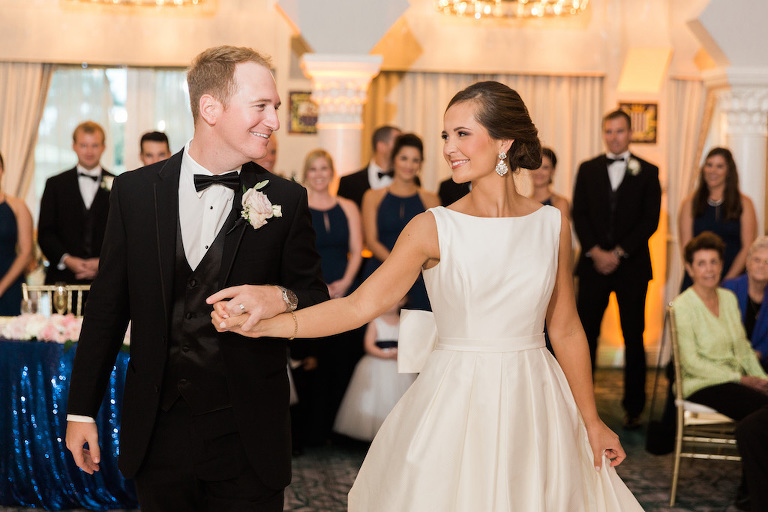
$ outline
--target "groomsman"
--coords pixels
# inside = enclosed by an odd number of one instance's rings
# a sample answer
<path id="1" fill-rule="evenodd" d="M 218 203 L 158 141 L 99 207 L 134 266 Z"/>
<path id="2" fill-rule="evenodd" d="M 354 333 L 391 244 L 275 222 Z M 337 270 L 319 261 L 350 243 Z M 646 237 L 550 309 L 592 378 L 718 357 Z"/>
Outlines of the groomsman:
<path id="1" fill-rule="evenodd" d="M 94 421 L 127 326 L 131 320 L 131 357 L 126 376 L 121 427 L 119 468 L 127 478 L 134 478 L 141 511 L 241 511 L 282 512 L 285 487 L 291 480 L 289 401 L 286 339 L 266 338 L 254 342 L 230 332 L 218 333 L 211 322 L 212 307 L 205 300 L 223 287 L 233 287 L 237 294 L 227 305 L 231 315 L 247 314 L 254 321 L 328 300 L 328 290 L 322 279 L 305 188 L 272 174 L 253 162 L 265 155 L 269 137 L 279 128 L 277 113 L 280 102 L 268 58 L 249 48 L 223 46 L 206 50 L 196 57 L 187 74 L 194 124 L 194 136 L 180 152 L 163 161 L 123 174 L 115 180 L 99 274 L 91 289 L 70 381 L 66 443 L 78 466 L 89 474 L 99 469 L 98 433 Z"/>
<path id="2" fill-rule="evenodd" d="M 100 253 L 106 227 L 110 191 L 114 175 L 102 168 L 100 160 L 105 148 L 105 132 L 101 126 L 90 120 L 77 125 L 73 133 L 73 148 L 78 160 L 75 167 L 48 179 L 41 200 L 38 227 L 38 242 L 43 253 L 50 263 L 46 276 L 46 285 L 61 282 L 72 284 L 91 284 L 97 273 Z"/>
<path id="3" fill-rule="evenodd" d="M 389 186 L 392 181 L 391 155 L 395 139 L 401 133 L 400 129 L 392 126 L 381 126 L 375 130 L 372 137 L 373 155 L 368 166 L 356 172 L 341 178 L 339 184 L 338 195 L 352 200 L 361 208 L 363 195 L 369 189 L 380 189 Z"/>
<path id="4" fill-rule="evenodd" d="M 661 193 L 657 167 L 629 152 L 631 129 L 630 117 L 619 109 L 603 117 L 603 139 L 608 152 L 581 164 L 578 171 L 573 199 L 573 223 L 582 247 L 582 251 L 576 270 L 579 280 L 577 303 L 578 311 L 588 339 L 594 369 L 601 322 L 612 291 L 616 293 L 625 347 L 625 386 L 622 404 L 626 412 L 624 425 L 626 429 L 638 428 L 645 401 L 646 362 L 643 341 L 645 306 L 648 281 L 653 278 L 648 241 L 657 228 L 660 212 Z"/>
<path id="5" fill-rule="evenodd" d="M 450 177 L 441 182 L 439 186 L 439 190 L 438 194 L 443 206 L 447 206 L 462 198 L 470 192 L 470 183 L 457 183 Z"/>
<path id="6" fill-rule="evenodd" d="M 156 162 L 168 159 L 171 155 L 168 137 L 165 133 L 157 131 L 153 131 L 143 134 L 140 140 L 140 156 L 143 166 L 146 166 Z"/>

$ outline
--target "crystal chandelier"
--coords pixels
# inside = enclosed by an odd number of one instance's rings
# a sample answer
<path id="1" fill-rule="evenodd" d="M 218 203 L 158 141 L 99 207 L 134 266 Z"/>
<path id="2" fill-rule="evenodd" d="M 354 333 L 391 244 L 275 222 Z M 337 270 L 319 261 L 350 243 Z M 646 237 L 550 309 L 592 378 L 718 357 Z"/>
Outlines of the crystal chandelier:
<path id="1" fill-rule="evenodd" d="M 120 6 L 137 6 L 160 7 L 173 7 L 194 6 L 202 4 L 205 0 L 78 0 L 80 3 L 89 4 L 115 5 Z"/>
<path id="2" fill-rule="evenodd" d="M 485 18 L 515 18 L 538 17 L 552 17 L 578 14 L 586 9 L 589 0 L 435 0 L 435 7 L 443 13 L 462 16 L 470 16 L 476 19 Z"/>

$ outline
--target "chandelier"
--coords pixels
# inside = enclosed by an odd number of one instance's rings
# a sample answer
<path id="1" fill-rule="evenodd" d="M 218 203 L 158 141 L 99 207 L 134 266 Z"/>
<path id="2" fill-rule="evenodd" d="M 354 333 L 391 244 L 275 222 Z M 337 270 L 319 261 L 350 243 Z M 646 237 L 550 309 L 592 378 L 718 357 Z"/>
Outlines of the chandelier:
<path id="1" fill-rule="evenodd" d="M 123 6 L 162 7 L 175 7 L 194 6 L 202 4 L 205 0 L 78 0 L 79 3 Z"/>
<path id="2" fill-rule="evenodd" d="M 485 18 L 516 18 L 561 16 L 578 14 L 586 9 L 589 0 L 435 0 L 435 7 L 443 13 L 461 16 L 470 16 L 476 19 Z"/>

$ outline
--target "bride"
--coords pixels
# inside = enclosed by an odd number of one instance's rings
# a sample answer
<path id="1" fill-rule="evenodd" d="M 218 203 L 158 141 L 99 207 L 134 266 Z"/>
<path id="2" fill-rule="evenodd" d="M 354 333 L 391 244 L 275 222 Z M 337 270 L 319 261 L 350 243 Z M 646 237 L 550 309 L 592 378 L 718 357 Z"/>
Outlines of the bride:
<path id="1" fill-rule="evenodd" d="M 455 94 L 444 113 L 443 152 L 457 183 L 472 182 L 472 192 L 447 208 L 435 207 L 415 217 L 404 229 L 387 261 L 352 295 L 265 320 L 239 313 L 236 305 L 247 299 L 248 287 L 228 288 L 210 297 L 214 326 L 253 337 L 306 338 L 326 336 L 358 327 L 386 311 L 406 293 L 421 271 L 432 303 L 438 339 L 419 376 L 389 416 L 373 442 L 349 496 L 349 511 L 540 511 L 555 512 L 634 511 L 643 510 L 613 469 L 626 458 L 618 438 L 600 419 L 595 406 L 587 341 L 576 311 L 572 286 L 570 226 L 559 211 L 518 194 L 511 175 L 519 168 L 538 169 L 542 160 L 537 131 L 519 94 L 499 82 L 479 82 Z M 543 330 L 545 319 L 557 360 L 545 348 Z"/>

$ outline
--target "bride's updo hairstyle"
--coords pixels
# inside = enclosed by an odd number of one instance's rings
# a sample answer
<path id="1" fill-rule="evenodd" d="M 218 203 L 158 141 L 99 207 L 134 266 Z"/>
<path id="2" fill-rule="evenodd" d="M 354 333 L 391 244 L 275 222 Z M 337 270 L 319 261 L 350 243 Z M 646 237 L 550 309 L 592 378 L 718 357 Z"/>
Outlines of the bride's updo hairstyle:
<path id="1" fill-rule="evenodd" d="M 487 130 L 491 138 L 498 140 L 514 140 L 508 153 L 508 165 L 514 172 L 520 168 L 531 169 L 538 169 L 542 162 L 542 150 L 538 135 L 538 131 L 531 119 L 527 109 L 519 94 L 504 84 L 494 81 L 484 81 L 475 83 L 459 92 L 452 98 L 447 107 L 446 111 L 456 104 L 468 101 L 474 102 L 476 106 L 475 120 Z"/>

